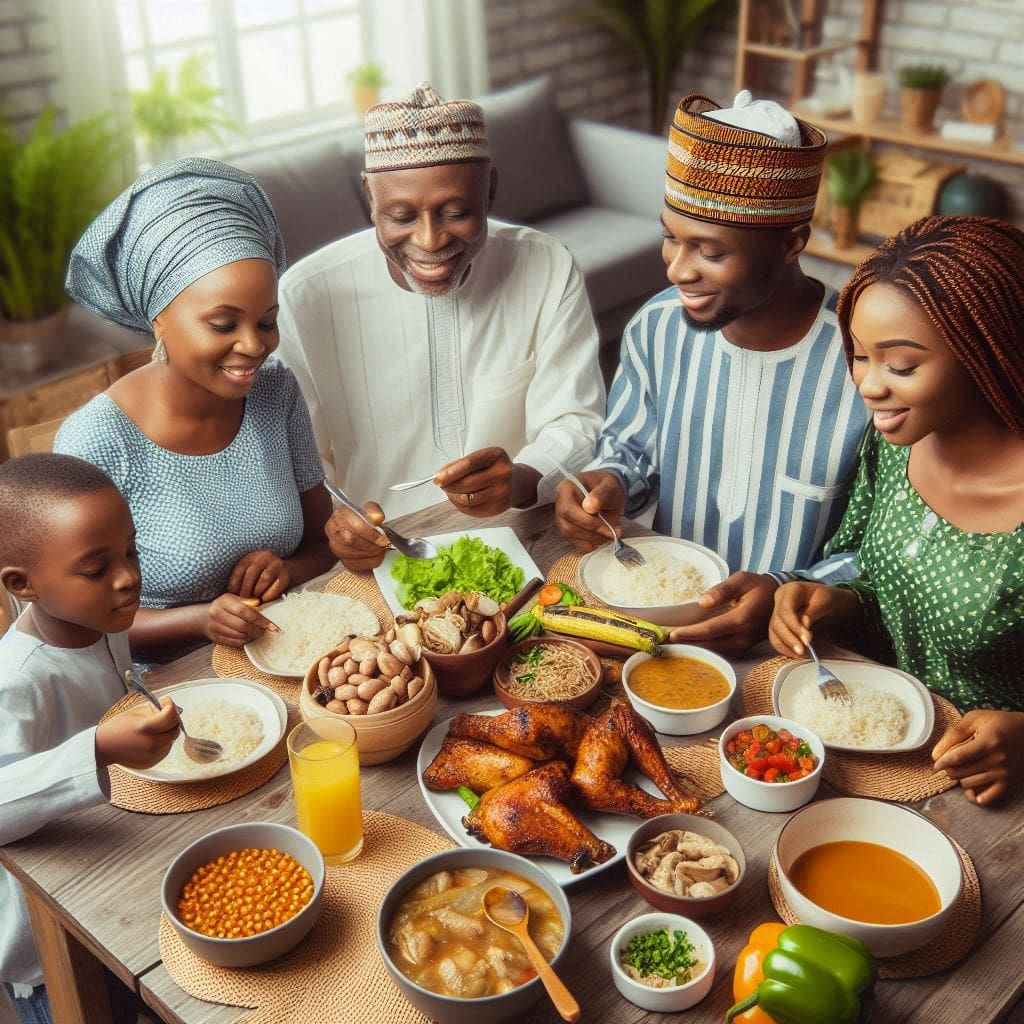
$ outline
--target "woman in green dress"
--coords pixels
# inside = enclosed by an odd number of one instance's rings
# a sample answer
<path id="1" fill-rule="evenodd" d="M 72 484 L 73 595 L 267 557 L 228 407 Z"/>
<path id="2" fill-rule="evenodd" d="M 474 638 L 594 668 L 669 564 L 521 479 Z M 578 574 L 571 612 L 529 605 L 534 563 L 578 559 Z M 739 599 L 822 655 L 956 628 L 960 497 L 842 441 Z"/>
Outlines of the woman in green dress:
<path id="1" fill-rule="evenodd" d="M 802 655 L 815 627 L 846 641 L 859 630 L 866 643 L 887 647 L 890 660 L 951 701 L 965 715 L 931 751 L 935 766 L 960 781 L 969 799 L 983 805 L 997 799 L 1024 783 L 1024 234 L 1007 223 L 986 218 L 933 216 L 911 224 L 858 266 L 840 297 L 837 312 L 854 381 L 873 416 L 874 430 L 866 440 L 853 495 L 830 550 L 858 552 L 860 578 L 835 587 L 801 581 L 784 585 L 777 592 L 769 639 L 780 653 Z"/>

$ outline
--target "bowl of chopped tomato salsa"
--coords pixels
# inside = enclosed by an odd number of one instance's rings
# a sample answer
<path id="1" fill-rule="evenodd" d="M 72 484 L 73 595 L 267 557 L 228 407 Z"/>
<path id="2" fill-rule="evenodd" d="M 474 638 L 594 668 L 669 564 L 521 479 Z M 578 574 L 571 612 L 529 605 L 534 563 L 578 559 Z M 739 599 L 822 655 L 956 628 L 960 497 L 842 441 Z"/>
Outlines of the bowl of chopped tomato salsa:
<path id="1" fill-rule="evenodd" d="M 763 715 L 740 719 L 725 729 L 719 742 L 720 768 L 725 789 L 734 799 L 752 809 L 771 812 L 789 812 L 810 801 L 817 790 L 825 757 L 825 749 L 820 739 L 805 726 L 778 716 Z"/>

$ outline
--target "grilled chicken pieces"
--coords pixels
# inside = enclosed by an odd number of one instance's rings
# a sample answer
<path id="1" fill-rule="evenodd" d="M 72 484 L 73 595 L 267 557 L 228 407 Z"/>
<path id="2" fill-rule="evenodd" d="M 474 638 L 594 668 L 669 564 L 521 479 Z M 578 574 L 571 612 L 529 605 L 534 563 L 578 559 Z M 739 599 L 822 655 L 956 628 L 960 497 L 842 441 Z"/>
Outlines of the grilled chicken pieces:
<path id="1" fill-rule="evenodd" d="M 462 820 L 470 834 L 487 841 L 497 848 L 521 854 L 551 856 L 568 862 L 571 871 L 576 874 L 615 855 L 615 848 L 600 840 L 582 824 L 564 802 L 572 793 L 568 766 L 562 761 L 554 760 L 509 783 L 484 793 L 475 809 Z"/>
<path id="2" fill-rule="evenodd" d="M 576 756 L 581 740 L 591 721 L 588 717 L 569 707 L 552 703 L 531 703 L 495 716 L 464 714 L 455 716 L 449 726 L 448 737 L 463 737 L 489 743 L 526 758 L 541 761 L 557 758 L 571 760 Z"/>
<path id="3" fill-rule="evenodd" d="M 580 744 L 571 778 L 586 805 L 593 809 L 648 818 L 671 812 L 694 813 L 700 806 L 700 800 L 682 793 L 672 776 L 651 725 L 625 701 L 615 701 L 587 730 Z M 631 754 L 641 772 L 654 782 L 667 799 L 658 799 L 632 784 L 624 782 L 621 777 Z"/>
<path id="4" fill-rule="evenodd" d="M 478 794 L 509 782 L 524 775 L 534 767 L 535 761 L 500 748 L 490 743 L 448 735 L 444 740 L 440 749 L 422 775 L 427 787 L 439 790 L 450 790 L 464 785 Z"/>

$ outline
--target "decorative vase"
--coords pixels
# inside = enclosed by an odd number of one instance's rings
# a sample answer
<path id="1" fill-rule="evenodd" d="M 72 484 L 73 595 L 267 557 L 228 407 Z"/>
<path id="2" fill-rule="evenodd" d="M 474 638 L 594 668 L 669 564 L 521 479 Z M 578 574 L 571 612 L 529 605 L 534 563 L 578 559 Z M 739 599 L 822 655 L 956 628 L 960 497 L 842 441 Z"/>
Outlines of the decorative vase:
<path id="1" fill-rule="evenodd" d="M 900 96 L 900 118 L 901 126 L 904 130 L 921 133 L 930 133 L 934 131 L 934 118 L 941 99 L 941 90 L 901 87 Z"/>
<path id="2" fill-rule="evenodd" d="M 66 327 L 71 307 L 70 302 L 56 312 L 40 319 L 28 321 L 9 321 L 0 317 L 0 368 L 24 374 L 36 373 L 52 361 L 60 347 L 60 342 Z"/>
<path id="3" fill-rule="evenodd" d="M 851 112 L 852 120 L 860 124 L 877 124 L 882 118 L 885 102 L 885 76 L 878 72 L 856 72 L 853 77 L 851 96 Z"/>
<path id="4" fill-rule="evenodd" d="M 832 211 L 831 224 L 834 246 L 839 249 L 849 248 L 856 244 L 858 235 L 858 221 L 857 210 L 848 208 L 833 204 Z"/>
<path id="5" fill-rule="evenodd" d="M 364 117 L 368 109 L 379 101 L 379 93 L 380 91 L 378 86 L 358 86 L 352 86 L 351 95 L 353 110 L 356 115 L 361 118 Z"/>

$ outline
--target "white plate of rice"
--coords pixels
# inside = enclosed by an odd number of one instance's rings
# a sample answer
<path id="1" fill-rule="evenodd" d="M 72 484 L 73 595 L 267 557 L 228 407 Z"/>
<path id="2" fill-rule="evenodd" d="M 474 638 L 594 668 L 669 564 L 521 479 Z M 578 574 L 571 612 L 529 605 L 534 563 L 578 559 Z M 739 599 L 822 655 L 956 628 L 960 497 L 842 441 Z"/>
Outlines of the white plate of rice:
<path id="1" fill-rule="evenodd" d="M 697 603 L 697 598 L 710 587 L 723 581 L 729 573 L 727 564 L 716 552 L 688 540 L 661 536 L 627 537 L 629 544 L 637 548 L 645 558 L 645 564 L 632 568 L 624 566 L 615 558 L 611 542 L 583 557 L 580 570 L 585 586 L 595 598 L 615 610 L 666 626 L 686 625 L 701 620 L 706 615 Z"/>
<path id="2" fill-rule="evenodd" d="M 245 680 L 228 680 L 216 678 L 191 681 L 155 691 L 158 697 L 171 696 L 181 711 L 181 719 L 192 737 L 216 740 L 225 748 L 222 759 L 206 764 L 197 763 L 186 755 L 183 748 L 183 736 L 179 734 L 166 757 L 149 770 L 124 769 L 129 774 L 152 781 L 170 783 L 190 782 L 228 775 L 252 764 L 270 752 L 283 736 L 287 725 L 287 710 L 281 698 L 262 684 Z"/>
<path id="3" fill-rule="evenodd" d="M 919 680 L 897 669 L 867 661 L 824 659 L 823 663 L 845 684 L 850 693 L 850 704 L 824 699 L 817 687 L 815 665 L 809 661 L 792 662 L 779 670 L 774 681 L 772 699 L 775 713 L 809 727 L 831 749 L 862 753 L 888 753 L 915 750 L 927 743 L 934 728 L 934 705 L 928 690 Z"/>
<path id="4" fill-rule="evenodd" d="M 381 631 L 380 623 L 371 609 L 363 602 L 347 596 L 307 590 L 287 594 L 280 600 L 259 609 L 260 613 L 280 627 L 281 633 L 267 632 L 259 639 L 245 645 L 246 654 L 256 669 L 271 675 L 302 677 L 313 663 L 326 652 L 334 648 L 347 636 L 375 636 Z"/>

